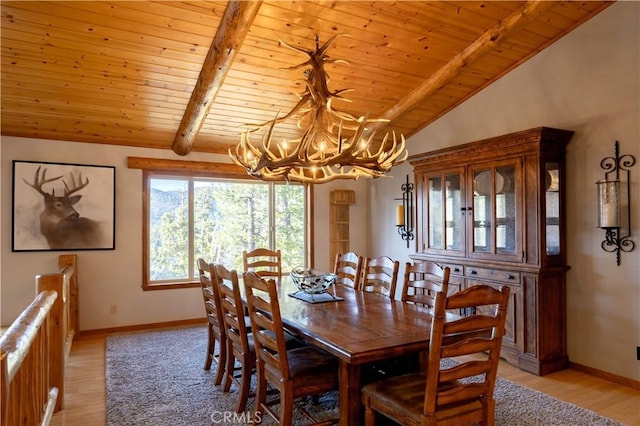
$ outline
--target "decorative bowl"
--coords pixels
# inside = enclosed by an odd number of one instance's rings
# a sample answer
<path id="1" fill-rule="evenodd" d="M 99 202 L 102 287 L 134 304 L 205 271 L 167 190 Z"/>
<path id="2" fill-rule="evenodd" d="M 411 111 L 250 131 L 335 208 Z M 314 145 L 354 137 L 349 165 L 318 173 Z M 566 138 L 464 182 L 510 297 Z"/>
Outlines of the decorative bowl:
<path id="1" fill-rule="evenodd" d="M 291 278 L 298 289 L 300 291 L 311 294 L 316 294 L 325 293 L 335 281 L 338 275 L 331 273 L 326 273 L 309 268 L 309 269 L 302 267 L 295 267 L 290 273 Z"/>

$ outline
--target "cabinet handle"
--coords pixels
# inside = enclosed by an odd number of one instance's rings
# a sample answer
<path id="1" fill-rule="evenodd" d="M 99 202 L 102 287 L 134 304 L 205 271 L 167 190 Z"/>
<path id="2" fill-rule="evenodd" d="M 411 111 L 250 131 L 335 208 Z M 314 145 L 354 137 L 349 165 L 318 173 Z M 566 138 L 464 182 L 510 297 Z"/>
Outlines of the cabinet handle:
<path id="1" fill-rule="evenodd" d="M 469 273 L 472 275 L 477 275 L 477 271 L 473 270 Z"/>
<path id="2" fill-rule="evenodd" d="M 511 280 L 515 279 L 515 276 L 511 274 L 507 274 L 507 279 Z"/>
<path id="3" fill-rule="evenodd" d="M 454 272 L 460 272 L 460 268 L 456 268 L 458 267 L 454 268 Z"/>

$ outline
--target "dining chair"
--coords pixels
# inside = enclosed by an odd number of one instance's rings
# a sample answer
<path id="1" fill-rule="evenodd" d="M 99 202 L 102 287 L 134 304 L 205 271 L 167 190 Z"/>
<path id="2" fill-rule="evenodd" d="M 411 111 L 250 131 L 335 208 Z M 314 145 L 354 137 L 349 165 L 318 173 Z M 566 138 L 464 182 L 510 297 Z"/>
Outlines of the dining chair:
<path id="1" fill-rule="evenodd" d="M 334 264 L 334 272 L 337 276 L 335 283 L 357 289 L 359 289 L 362 270 L 363 261 L 362 257 L 353 252 L 348 252 L 344 253 L 337 253 Z"/>
<path id="2" fill-rule="evenodd" d="M 432 309 L 435 305 L 435 296 L 440 291 L 447 293 L 449 280 L 450 271 L 449 267 L 442 268 L 436 263 L 429 261 L 420 261 L 415 263 L 407 262 L 405 266 L 404 279 L 401 300 L 405 302 L 413 303 L 428 307 Z"/>
<path id="3" fill-rule="evenodd" d="M 204 369 L 209 371 L 214 360 L 218 365 L 214 381 L 215 385 L 220 385 L 223 379 L 226 361 L 227 348 L 225 327 L 220 306 L 220 298 L 217 280 L 212 272 L 214 266 L 208 263 L 200 257 L 197 261 L 202 293 L 207 321 L 207 326 L 208 342 Z M 216 355 L 216 341 L 218 344 L 218 355 Z"/>
<path id="4" fill-rule="evenodd" d="M 251 378 L 256 366 L 256 355 L 252 336 L 249 332 L 250 327 L 246 325 L 244 306 L 241 297 L 237 271 L 227 269 L 223 264 L 214 264 L 215 273 L 220 283 L 220 299 L 227 340 L 227 358 L 225 368 L 225 378 L 223 391 L 228 392 L 233 382 L 239 389 L 236 411 L 240 413 L 244 411 L 249 397 L 256 394 L 250 395 Z M 239 368 L 235 368 L 237 362 L 241 364 Z"/>
<path id="5" fill-rule="evenodd" d="M 412 426 L 459 425 L 477 424 L 493 426 L 495 416 L 495 401 L 493 396 L 506 318 L 506 311 L 509 298 L 509 287 L 503 286 L 499 289 L 486 285 L 477 285 L 447 297 L 445 292 L 438 292 L 435 297 L 435 306 L 430 335 L 428 366 L 425 372 L 408 374 L 368 384 L 362 388 L 363 402 L 365 409 L 365 426 L 374 426 L 377 412 L 402 425 Z M 459 316 L 452 312 L 469 312 L 469 316 Z"/>
<path id="6" fill-rule="evenodd" d="M 363 264 L 362 277 L 360 287 L 362 291 L 378 293 L 388 296 L 390 299 L 394 299 L 396 290 L 399 266 L 399 261 L 395 261 L 387 256 L 380 256 L 375 258 L 366 257 Z"/>
<path id="7" fill-rule="evenodd" d="M 258 248 L 251 251 L 243 251 L 243 258 L 244 272 L 252 271 L 264 278 L 274 278 L 279 285 L 282 276 L 281 255 L 281 250 L 272 250 L 265 248 Z"/>
<path id="8" fill-rule="evenodd" d="M 435 297 L 438 292 L 443 291 L 446 295 L 448 287 L 450 271 L 449 267 L 442 268 L 436 263 L 429 261 L 419 261 L 414 263 L 408 262 L 405 265 L 403 285 L 401 296 L 401 301 L 407 303 L 411 303 L 426 307 L 432 310 L 435 306 Z M 383 372 L 387 376 L 395 376 L 419 370 L 425 368 L 427 362 L 428 350 L 420 352 L 408 354 L 404 356 L 399 360 L 386 362 L 385 365 L 380 367 L 379 372 Z"/>
<path id="9" fill-rule="evenodd" d="M 394 299 L 396 290 L 399 266 L 399 261 L 395 261 L 387 256 L 381 256 L 374 258 L 364 257 L 362 276 L 360 284 L 360 290 L 369 292 L 378 293 Z M 394 357 L 363 365 L 363 374 L 365 377 L 365 381 L 372 381 L 395 375 L 407 373 L 419 365 L 414 353 L 406 356 Z"/>
<path id="10" fill-rule="evenodd" d="M 257 357 L 257 372 L 256 409 L 255 418 L 262 419 L 265 412 L 281 425 L 289 426 L 293 423 L 294 404 L 296 400 L 308 396 L 315 396 L 330 391 L 338 389 L 338 360 L 323 350 L 310 346 L 303 346 L 287 350 L 284 330 L 280 310 L 277 287 L 274 280 L 265 280 L 255 273 L 247 272 L 243 276 Z M 298 404 L 298 410 L 316 425 L 328 425 L 337 423 L 337 418 L 318 422 Z M 275 402 L 266 400 L 267 383 L 279 393 L 279 398 Z M 274 403 L 279 403 L 279 412 L 275 413 Z"/>

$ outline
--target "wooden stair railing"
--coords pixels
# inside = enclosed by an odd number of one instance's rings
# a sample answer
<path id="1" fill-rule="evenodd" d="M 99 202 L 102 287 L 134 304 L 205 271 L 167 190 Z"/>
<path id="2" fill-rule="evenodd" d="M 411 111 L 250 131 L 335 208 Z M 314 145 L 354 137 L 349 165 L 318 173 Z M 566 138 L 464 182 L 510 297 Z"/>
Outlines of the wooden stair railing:
<path id="1" fill-rule="evenodd" d="M 0 337 L 0 423 L 7 426 L 22 424 L 35 425 L 49 423 L 53 414 L 64 407 L 64 376 L 66 360 L 78 327 L 78 316 L 76 266 L 76 255 L 63 255 L 59 257 L 60 272 L 36 276 L 36 296 L 32 302 Z"/>

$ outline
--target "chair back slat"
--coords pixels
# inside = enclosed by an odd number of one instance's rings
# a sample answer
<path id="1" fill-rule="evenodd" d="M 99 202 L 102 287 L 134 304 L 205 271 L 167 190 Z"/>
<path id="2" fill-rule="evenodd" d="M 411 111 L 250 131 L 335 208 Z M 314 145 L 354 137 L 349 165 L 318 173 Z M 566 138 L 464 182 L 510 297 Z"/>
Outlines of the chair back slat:
<path id="1" fill-rule="evenodd" d="M 210 265 L 203 259 L 198 259 L 198 263 L 199 275 L 207 319 L 210 324 L 217 329 L 224 328 L 223 324 L 222 313 L 219 308 L 220 300 L 217 286 L 214 287 L 210 270 Z"/>
<path id="2" fill-rule="evenodd" d="M 417 304 L 431 308 L 434 308 L 436 294 L 441 291 L 447 294 L 450 271 L 449 267 L 442 268 L 434 262 L 428 261 L 423 261 L 414 263 L 407 262 L 405 266 L 404 280 L 401 301 L 408 302 Z"/>
<path id="3" fill-rule="evenodd" d="M 363 264 L 363 258 L 355 253 L 353 252 L 348 252 L 344 253 L 337 253 L 334 264 L 334 272 L 337 276 L 335 283 L 341 285 L 351 287 L 356 289 L 360 289 L 360 282 Z"/>
<path id="4" fill-rule="evenodd" d="M 393 260 L 387 256 L 382 256 L 374 258 L 365 258 L 363 265 L 361 285 L 361 290 L 371 292 L 379 293 L 387 296 L 392 299 L 395 297 L 399 266 L 399 262 Z"/>
<path id="5" fill-rule="evenodd" d="M 266 372 L 279 372 L 287 381 L 289 377 L 289 368 L 286 350 L 286 342 L 278 299 L 276 284 L 274 280 L 265 280 L 254 272 L 245 272 L 243 276 L 249 313 L 252 323 L 252 329 L 258 363 L 264 363 Z"/>
<path id="6" fill-rule="evenodd" d="M 243 260 L 244 272 L 254 271 L 260 276 L 267 279 L 270 278 L 275 279 L 279 283 L 282 275 L 281 252 L 280 250 L 272 250 L 265 248 L 258 248 L 251 251 L 243 251 Z"/>

